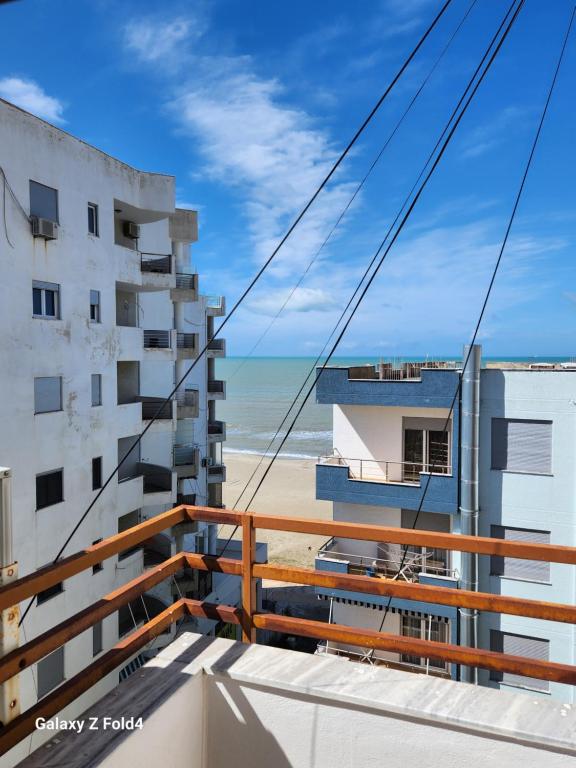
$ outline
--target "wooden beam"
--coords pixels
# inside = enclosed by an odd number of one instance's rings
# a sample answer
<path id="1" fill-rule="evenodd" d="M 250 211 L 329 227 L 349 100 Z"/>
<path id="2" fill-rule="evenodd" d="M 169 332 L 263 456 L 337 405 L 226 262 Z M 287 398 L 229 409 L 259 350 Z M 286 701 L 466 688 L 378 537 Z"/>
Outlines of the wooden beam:
<path id="1" fill-rule="evenodd" d="M 291 517 L 266 515 L 252 512 L 254 528 L 331 536 L 367 541 L 383 542 L 422 546 L 441 549 L 511 557 L 523 559 L 570 564 L 576 564 L 576 547 L 570 547 L 553 544 L 534 544 L 523 542 L 506 541 L 498 539 L 392 527 Z"/>
<path id="2" fill-rule="evenodd" d="M 130 548 L 175 525 L 188 519 L 185 507 L 179 506 L 114 536 L 108 538 L 81 551 L 60 560 L 55 564 L 48 565 L 0 589 L 0 610 L 10 607 L 26 599 L 34 596 L 46 589 L 79 573 L 119 552 Z"/>
<path id="3" fill-rule="evenodd" d="M 576 624 L 576 606 L 539 601 L 465 590 L 374 577 L 267 564 L 253 564 L 253 577 L 358 592 L 375 595 L 393 597 L 436 604 L 468 608 L 497 613 L 515 615 Z"/>
<path id="4" fill-rule="evenodd" d="M 387 633 L 382 633 L 372 630 L 352 628 L 342 625 L 268 614 L 256 614 L 252 619 L 257 628 L 293 635 L 344 643 L 345 644 L 411 655 L 491 670 L 573 685 L 576 684 L 576 667 L 557 663 L 537 660 L 506 654 L 431 641 L 407 638 Z"/>
<path id="5" fill-rule="evenodd" d="M 255 628 L 252 621 L 253 614 L 256 609 L 256 585 L 252 575 L 252 569 L 254 561 L 255 545 L 255 533 L 252 515 L 246 514 L 242 520 L 242 638 L 243 642 L 250 643 L 254 642 L 256 638 Z"/>
<path id="6" fill-rule="evenodd" d="M 189 568 L 207 571 L 224 573 L 241 576 L 242 574 L 242 561 L 232 558 L 225 558 L 202 554 L 186 553 L 182 553 Z"/>

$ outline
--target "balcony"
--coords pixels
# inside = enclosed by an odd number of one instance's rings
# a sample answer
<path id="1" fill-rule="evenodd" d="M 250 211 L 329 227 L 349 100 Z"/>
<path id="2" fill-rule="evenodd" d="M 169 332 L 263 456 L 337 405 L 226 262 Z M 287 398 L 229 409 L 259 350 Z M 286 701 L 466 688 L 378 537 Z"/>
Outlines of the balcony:
<path id="1" fill-rule="evenodd" d="M 198 300 L 198 275 L 190 273 L 176 273 L 176 287 L 171 289 L 170 297 L 173 302 L 194 302 Z"/>
<path id="2" fill-rule="evenodd" d="M 216 317 L 225 315 L 226 311 L 226 304 L 224 296 L 206 296 L 205 299 L 206 312 L 208 316 Z"/>
<path id="3" fill-rule="evenodd" d="M 199 414 L 199 392 L 195 389 L 181 389 L 176 393 L 177 413 L 177 419 L 198 418 Z"/>
<path id="4" fill-rule="evenodd" d="M 216 483 L 221 483 L 225 482 L 226 478 L 226 468 L 224 464 L 214 464 L 211 466 L 207 467 L 207 481 L 209 484 Z"/>
<path id="5" fill-rule="evenodd" d="M 207 390 L 208 395 L 208 399 L 215 400 L 224 400 L 226 397 L 226 381 L 213 379 L 208 381 Z"/>
<path id="6" fill-rule="evenodd" d="M 200 460 L 200 453 L 198 447 L 193 444 L 176 444 L 173 448 L 173 462 L 178 478 L 181 479 L 192 477 L 196 477 L 198 475 Z"/>
<path id="7" fill-rule="evenodd" d="M 199 337 L 197 333 L 188 333 L 178 332 L 176 340 L 177 344 L 177 360 L 189 359 L 197 358 L 199 345 L 198 341 Z"/>
<path id="8" fill-rule="evenodd" d="M 391 507 L 414 510 L 420 508 L 425 486 L 426 492 L 421 508 L 425 511 L 455 514 L 458 510 L 457 479 L 449 466 L 436 466 L 403 462 L 345 458 L 340 456 L 328 456 L 320 458 L 316 466 L 316 498 L 323 500 Z"/>
<path id="9" fill-rule="evenodd" d="M 165 466 L 153 464 L 149 462 L 139 462 L 138 468 L 143 477 L 143 489 L 144 495 L 149 497 L 152 494 L 171 495 L 173 486 L 172 479 L 172 470 Z M 145 498 L 146 504 L 152 504 L 151 498 Z"/>
<path id="10" fill-rule="evenodd" d="M 142 407 L 142 420 L 148 421 L 153 419 L 163 421 L 172 420 L 174 411 L 174 400 L 166 402 L 164 398 L 152 397 L 145 397 L 139 396 L 138 399 L 141 403 Z"/>
<path id="11" fill-rule="evenodd" d="M 170 330 L 144 330 L 143 335 L 143 345 L 146 350 L 172 350 L 172 334 Z"/>
<path id="12" fill-rule="evenodd" d="M 222 421 L 215 420 L 208 423 L 208 427 L 207 431 L 209 443 L 222 442 L 226 440 L 226 423 Z"/>
<path id="13" fill-rule="evenodd" d="M 206 353 L 208 358 L 209 357 L 215 358 L 220 357 L 224 357 L 226 353 L 226 343 L 225 339 L 220 338 L 216 338 L 211 340 L 208 344 Z"/>
<path id="14" fill-rule="evenodd" d="M 316 400 L 322 404 L 397 406 L 428 408 L 449 408 L 459 383 L 460 371 L 454 367 L 431 367 L 431 364 L 413 363 L 405 364 L 399 368 L 383 368 L 381 373 L 373 365 L 353 367 L 317 369 Z"/>
<path id="15" fill-rule="evenodd" d="M 157 534 L 144 542 L 143 545 L 144 557 L 143 562 L 144 568 L 149 568 L 162 563 L 171 557 L 171 551 L 172 541 L 170 537 L 165 534 Z"/>

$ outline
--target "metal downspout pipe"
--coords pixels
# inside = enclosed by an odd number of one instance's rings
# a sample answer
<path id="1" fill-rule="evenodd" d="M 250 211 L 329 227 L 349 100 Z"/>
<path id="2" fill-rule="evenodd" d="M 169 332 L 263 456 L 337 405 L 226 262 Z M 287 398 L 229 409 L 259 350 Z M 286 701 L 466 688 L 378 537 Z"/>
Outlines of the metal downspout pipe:
<path id="1" fill-rule="evenodd" d="M 481 346 L 464 347 L 464 361 L 468 356 L 468 361 L 462 373 L 461 402 L 460 476 L 460 509 L 462 534 L 478 536 L 479 496 L 479 433 Z M 460 607 L 460 645 L 477 648 L 478 611 Z M 461 587 L 466 590 L 478 591 L 478 555 L 473 553 L 462 553 L 462 564 Z M 477 669 L 461 665 L 461 681 L 477 684 Z"/>

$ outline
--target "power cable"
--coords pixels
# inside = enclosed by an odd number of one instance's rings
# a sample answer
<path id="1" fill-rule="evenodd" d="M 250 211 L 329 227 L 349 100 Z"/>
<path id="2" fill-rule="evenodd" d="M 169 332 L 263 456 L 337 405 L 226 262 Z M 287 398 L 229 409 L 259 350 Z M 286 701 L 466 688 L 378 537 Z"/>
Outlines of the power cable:
<path id="1" fill-rule="evenodd" d="M 538 126 L 525 167 L 498 256 L 494 266 L 478 319 L 462 367 L 462 373 L 466 370 L 486 309 L 497 275 L 524 189 L 526 181 L 538 143 L 561 66 L 576 12 L 576 6 L 574 6 L 563 42 L 555 70 Z M 462 381 L 460 377 L 451 403 L 449 412 L 442 431 L 447 432 L 452 417 L 456 402 L 460 394 Z M 416 515 L 411 528 L 415 530 L 431 480 L 433 474 L 429 472 L 419 503 Z M 393 598 L 390 596 L 378 631 L 381 632 Z M 394 579 L 398 576 L 404 566 L 408 549 L 405 545 L 401 562 Z M 373 648 L 370 656 L 374 655 Z"/>
<path id="2" fill-rule="evenodd" d="M 154 415 L 109 476 L 70 533 L 52 563 L 58 561 L 75 534 L 126 460 L 161 414 L 167 403 L 171 400 L 217 336 L 233 316 L 259 279 L 338 169 L 398 81 L 450 5 L 453 0 L 446 0 L 437 14 L 376 103 L 350 140 L 316 190 L 292 223 L 278 244 L 237 300 L 225 319 L 200 351 L 197 357 L 178 381 L 169 395 L 162 402 Z M 19 623 L 21 625 L 35 601 L 32 597 L 24 611 Z"/>
<path id="3" fill-rule="evenodd" d="M 424 189 L 440 161 L 453 135 L 479 87 L 490 68 L 524 4 L 525 0 L 520 1 L 478 80 L 473 84 L 518 0 L 513 0 L 506 14 L 488 47 L 442 133 L 440 138 L 425 165 L 425 170 L 443 137 L 454 118 L 468 91 L 472 89 L 462 109 L 458 115 L 427 175 L 411 203 L 385 251 L 380 257 L 378 264 L 364 287 L 359 298 L 330 351 L 298 409 L 294 418 L 259 482 L 246 507 L 245 511 L 250 507 L 253 501 L 293 428 L 318 379 L 327 365 L 388 254 L 404 226 Z M 355 294 L 359 289 L 371 267 L 380 254 L 395 223 L 393 223 L 386 234 L 358 285 Z M 237 525 L 233 530 L 220 554 L 222 556 L 239 526 Z M 412 189 L 395 220 L 397 220 L 412 194 Z M 296 404 L 294 400 L 288 411 Z"/>

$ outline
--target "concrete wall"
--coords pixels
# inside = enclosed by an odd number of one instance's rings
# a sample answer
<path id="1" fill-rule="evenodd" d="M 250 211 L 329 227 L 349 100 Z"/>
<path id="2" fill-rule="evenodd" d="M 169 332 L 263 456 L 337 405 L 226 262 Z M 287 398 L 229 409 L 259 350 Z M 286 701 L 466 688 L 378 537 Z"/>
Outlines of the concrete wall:
<path id="1" fill-rule="evenodd" d="M 161 652 L 159 656 L 85 715 L 94 717 L 143 716 L 143 730 L 113 732 L 103 730 L 79 734 L 64 733 L 22 763 L 21 768 L 46 768 L 46 764 L 79 768 L 87 765 L 114 768 L 136 765 L 168 765 L 172 768 L 227 768 L 232 765 L 254 768 L 352 768 L 426 766 L 439 762 L 448 768 L 528 768 L 568 768 L 576 753 L 576 714 L 559 703 L 537 701 L 451 681 L 260 646 L 249 646 L 221 639 L 210 641 L 188 632 Z"/>

